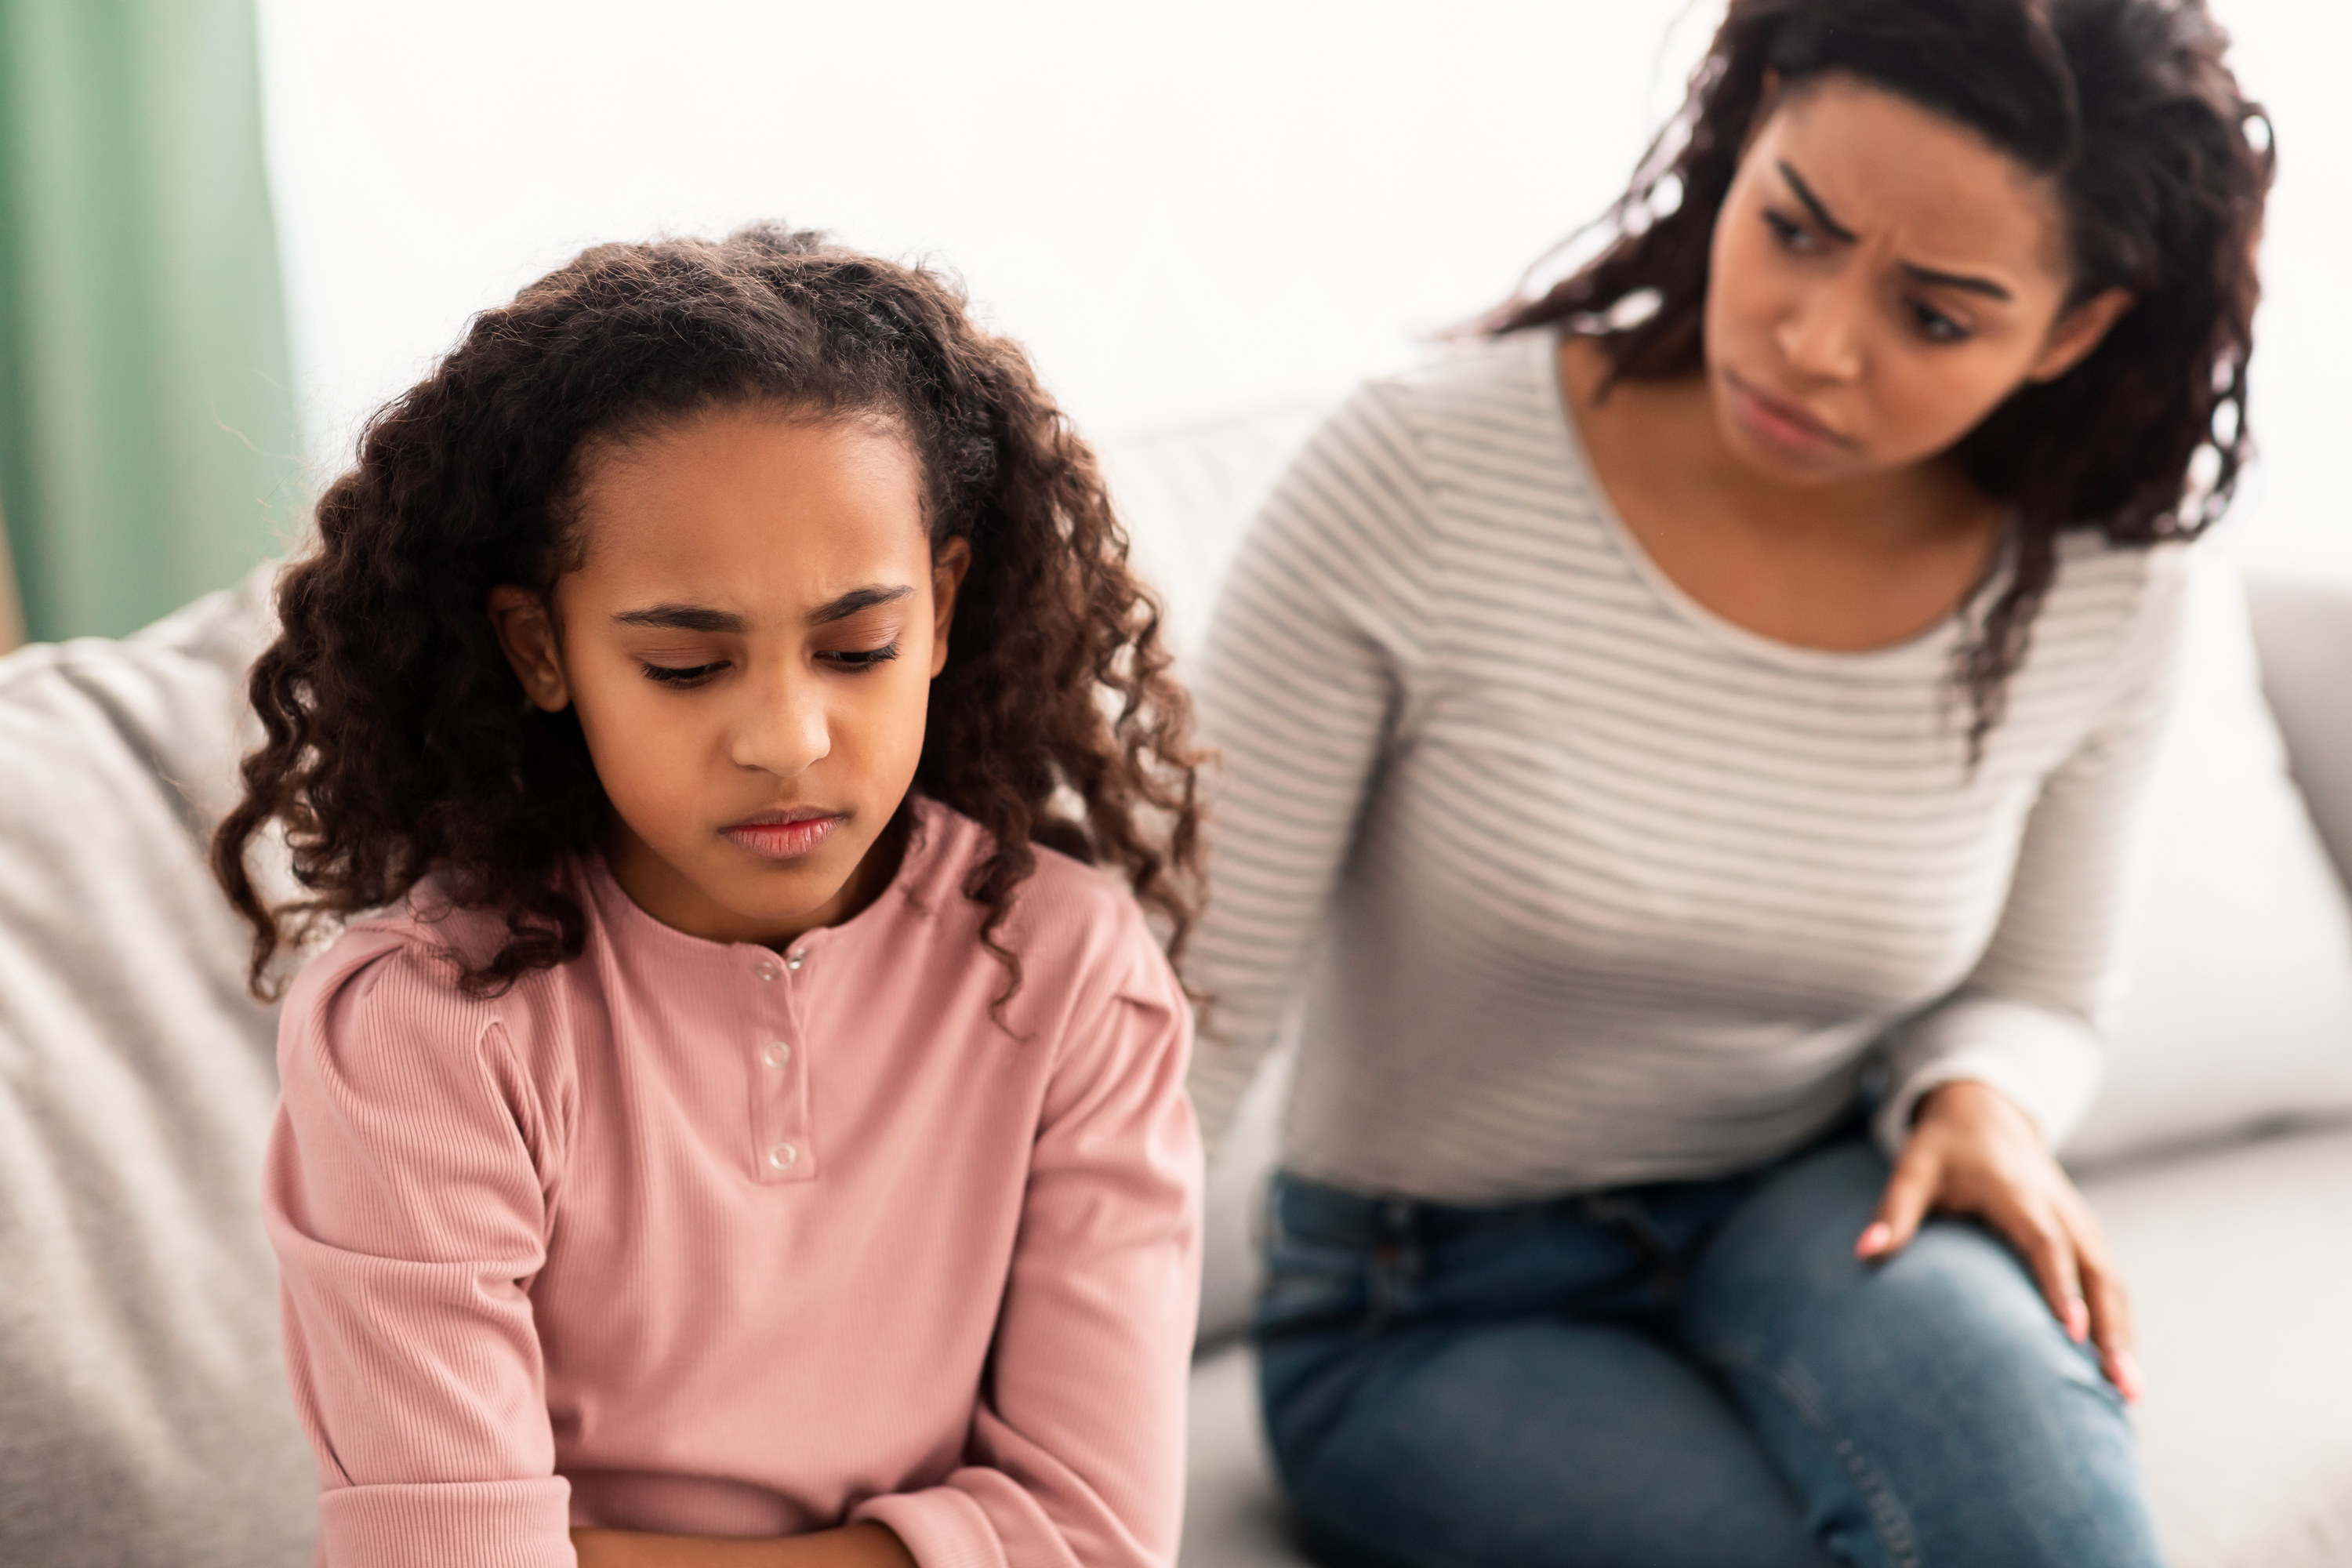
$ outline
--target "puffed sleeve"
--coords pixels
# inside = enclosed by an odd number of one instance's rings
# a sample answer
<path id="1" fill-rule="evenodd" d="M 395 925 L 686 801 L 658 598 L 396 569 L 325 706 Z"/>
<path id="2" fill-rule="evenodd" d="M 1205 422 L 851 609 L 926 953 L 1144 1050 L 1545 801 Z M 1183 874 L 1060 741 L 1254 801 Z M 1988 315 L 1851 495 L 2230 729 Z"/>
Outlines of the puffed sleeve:
<path id="1" fill-rule="evenodd" d="M 298 1409 L 319 1458 L 321 1563 L 329 1568 L 556 1568 L 575 1563 L 568 1534 L 569 1484 L 558 1476 L 529 1289 L 546 1255 L 551 1173 L 560 1161 L 556 1132 L 491 1006 L 464 996 L 431 955 L 394 936 L 358 930 L 310 966 L 289 997 L 279 1035 L 283 1100 L 267 1158 L 266 1215 L 280 1266 L 286 1348 Z"/>
<path id="2" fill-rule="evenodd" d="M 1181 1524 L 1187 1383 L 1199 1292 L 1201 1146 L 1182 1086 L 1191 1017 L 1180 987 L 1137 919 L 1132 923 L 1137 952 L 1127 980 L 1072 1025 L 1046 1097 L 984 1392 L 967 1445 L 965 1464 L 938 1487 L 870 1500 L 854 1516 L 887 1523 L 926 1568 L 1164 1568 L 1173 1561 Z"/>
<path id="3" fill-rule="evenodd" d="M 2126 862 L 2137 805 L 2175 693 L 2189 593 L 2188 563 L 2179 546 L 2152 551 L 2141 608 L 2120 645 L 2105 708 L 2071 755 L 2046 779 L 2027 820 L 2002 915 L 1980 960 L 1959 988 L 1891 1036 L 1885 1047 L 1889 1087 L 1874 1120 L 1874 1135 L 1890 1154 L 1901 1150 L 1920 1099 L 1943 1083 L 1964 1079 L 1987 1083 L 2026 1111 L 2054 1148 L 2086 1111 L 2103 1073 L 2103 1034 L 2118 986 L 2118 931 L 2125 894 Z"/>

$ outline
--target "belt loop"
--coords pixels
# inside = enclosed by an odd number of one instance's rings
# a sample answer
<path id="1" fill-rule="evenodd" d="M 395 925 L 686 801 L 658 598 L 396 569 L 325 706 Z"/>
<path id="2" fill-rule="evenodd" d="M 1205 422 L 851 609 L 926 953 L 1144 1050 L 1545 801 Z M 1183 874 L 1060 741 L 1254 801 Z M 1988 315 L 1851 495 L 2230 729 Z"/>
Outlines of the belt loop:
<path id="1" fill-rule="evenodd" d="M 1377 1216 L 1377 1239 L 1371 1250 L 1368 1273 L 1368 1310 L 1366 1327 L 1370 1332 L 1381 1332 L 1411 1306 L 1411 1299 L 1422 1273 L 1423 1259 L 1419 1236 L 1421 1215 L 1420 1205 L 1404 1198 L 1381 1200 Z"/>

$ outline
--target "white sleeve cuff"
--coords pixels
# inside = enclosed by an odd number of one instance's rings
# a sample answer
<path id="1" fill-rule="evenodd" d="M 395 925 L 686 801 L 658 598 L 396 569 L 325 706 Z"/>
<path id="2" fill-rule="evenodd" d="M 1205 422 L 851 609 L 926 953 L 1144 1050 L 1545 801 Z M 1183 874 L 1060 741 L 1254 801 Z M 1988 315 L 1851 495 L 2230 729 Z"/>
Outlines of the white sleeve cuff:
<path id="1" fill-rule="evenodd" d="M 1892 1159 L 1906 1144 L 1919 1101 L 1932 1089 L 1953 1081 L 1979 1081 L 2001 1093 L 2032 1120 L 2053 1151 L 2085 1113 L 2099 1084 L 2104 1058 L 2099 1037 L 2084 1020 L 2042 1005 L 2003 998 L 1962 996 L 1945 1003 L 1903 1030 L 1887 1049 L 1888 1089 L 1872 1122 L 1877 1142 Z"/>

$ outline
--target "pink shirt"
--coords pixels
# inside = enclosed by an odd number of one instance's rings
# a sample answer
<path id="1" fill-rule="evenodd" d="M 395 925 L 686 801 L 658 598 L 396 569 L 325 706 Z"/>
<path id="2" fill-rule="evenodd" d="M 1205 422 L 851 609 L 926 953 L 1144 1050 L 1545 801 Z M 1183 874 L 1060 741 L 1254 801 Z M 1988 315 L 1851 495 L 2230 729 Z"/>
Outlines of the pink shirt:
<path id="1" fill-rule="evenodd" d="M 585 954 L 486 1001 L 461 995 L 436 945 L 495 941 L 497 922 L 472 911 L 430 922 L 412 912 L 356 926 L 300 975 L 281 1021 L 283 1095 L 266 1178 L 293 1386 L 321 1472 L 321 1562 L 334 1565 L 571 1565 L 571 1523 L 704 1534 L 786 1535 L 871 1518 L 889 1525 L 925 1568 L 1089 1568 L 1171 1563 L 1180 1525 L 1186 1370 L 1197 1298 L 1200 1151 L 1181 1084 L 1191 1025 L 1182 994 L 1129 897 L 1106 876 L 1045 850 L 1001 936 L 1025 965 L 1005 1032 L 989 1016 L 1007 973 L 976 941 L 981 910 L 960 891 L 986 839 L 968 818 L 921 802 L 917 839 L 891 889 L 856 918 L 776 952 L 688 937 L 640 911 L 599 865 L 583 870 L 590 917 Z"/>

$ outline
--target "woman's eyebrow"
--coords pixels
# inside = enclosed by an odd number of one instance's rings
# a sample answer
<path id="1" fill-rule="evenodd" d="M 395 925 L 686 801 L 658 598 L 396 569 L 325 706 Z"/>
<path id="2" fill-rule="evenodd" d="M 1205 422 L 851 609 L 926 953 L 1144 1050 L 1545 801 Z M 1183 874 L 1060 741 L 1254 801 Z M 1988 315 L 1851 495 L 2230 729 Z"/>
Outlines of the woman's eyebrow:
<path id="1" fill-rule="evenodd" d="M 902 584 L 889 587 L 876 586 L 856 589 L 843 595 L 813 611 L 806 618 L 809 626 L 821 626 L 839 621 L 877 605 L 896 601 L 912 595 L 912 586 Z"/>
<path id="2" fill-rule="evenodd" d="M 1856 242 L 1856 235 L 1837 221 L 1823 204 L 1788 162 L 1776 160 L 1776 167 L 1791 191 L 1805 207 L 1818 226 L 1832 239 L 1848 244 Z"/>
<path id="3" fill-rule="evenodd" d="M 1975 276 L 1948 273 L 1904 261 L 1900 266 L 1908 276 L 1924 284 L 1969 291 L 2003 301 L 2011 300 L 2013 296 L 2006 287 L 1990 279 Z"/>
<path id="4" fill-rule="evenodd" d="M 1901 268 L 1915 280 L 1929 286 L 1950 288 L 2009 302 L 2013 297 L 2009 289 L 1989 278 L 1948 272 L 1910 262 L 1901 262 Z M 1857 237 L 1834 218 L 1815 193 L 1786 161 L 1775 161 L 1779 173 L 1818 226 L 1832 238 L 1843 243 L 1855 243 Z"/>

